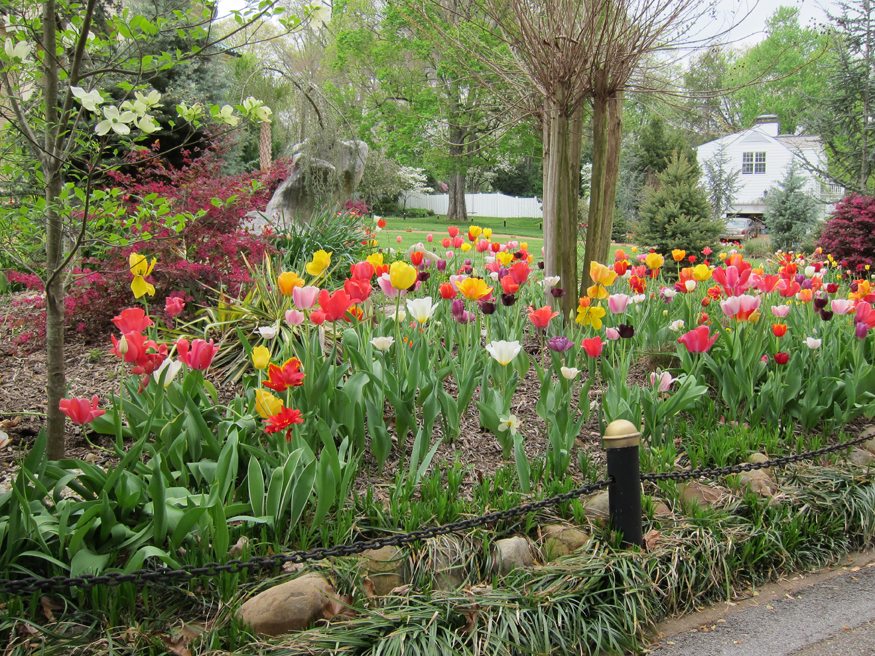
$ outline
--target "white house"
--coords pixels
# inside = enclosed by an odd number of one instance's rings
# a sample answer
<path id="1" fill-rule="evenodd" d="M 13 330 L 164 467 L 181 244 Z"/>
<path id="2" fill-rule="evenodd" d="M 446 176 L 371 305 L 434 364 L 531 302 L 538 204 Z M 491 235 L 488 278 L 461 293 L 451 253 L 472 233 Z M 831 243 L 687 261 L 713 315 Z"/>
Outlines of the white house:
<path id="1" fill-rule="evenodd" d="M 730 170 L 742 172 L 739 177 L 740 187 L 730 215 L 762 219 L 768 190 L 784 178 L 788 167 L 795 157 L 801 165 L 804 160 L 811 163 L 826 164 L 826 158 L 818 136 L 779 134 L 778 116 L 773 115 L 762 115 L 756 119 L 752 128 L 701 145 L 696 150 L 700 164 L 714 157 L 723 145 Z M 822 182 L 810 174 L 803 167 L 802 171 L 808 178 L 807 191 L 820 201 L 822 219 L 843 195 L 844 190 L 840 187 Z"/>

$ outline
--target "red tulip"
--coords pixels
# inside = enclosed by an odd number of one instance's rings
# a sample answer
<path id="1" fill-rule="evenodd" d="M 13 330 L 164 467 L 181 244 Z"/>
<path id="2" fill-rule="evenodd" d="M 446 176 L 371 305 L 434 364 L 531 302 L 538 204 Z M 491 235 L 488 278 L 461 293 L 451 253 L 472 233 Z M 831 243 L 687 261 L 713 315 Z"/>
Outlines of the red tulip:
<path id="1" fill-rule="evenodd" d="M 204 370 L 208 368 L 219 349 L 214 343 L 212 339 L 208 342 L 202 339 L 195 339 L 189 344 L 188 340 L 184 339 L 179 339 L 176 344 L 178 359 L 190 368 L 194 370 Z"/>
<path id="2" fill-rule="evenodd" d="M 505 275 L 501 280 L 502 290 L 507 294 L 514 294 L 518 292 L 520 285 L 516 283 L 511 275 Z"/>
<path id="3" fill-rule="evenodd" d="M 410 256 L 411 261 L 412 265 L 417 267 L 421 265 L 423 261 L 423 256 L 424 258 L 423 252 L 419 251 L 414 251 Z"/>
<path id="4" fill-rule="evenodd" d="M 482 239 L 477 242 L 475 247 L 476 251 L 482 253 L 488 251 L 490 248 L 490 243 L 487 239 Z"/>
<path id="5" fill-rule="evenodd" d="M 344 318 L 346 312 L 353 303 L 353 301 L 347 293 L 343 290 L 338 290 L 331 294 L 326 290 L 321 290 L 319 297 L 319 304 L 325 315 L 325 320 L 332 321 L 336 321 Z"/>
<path id="6" fill-rule="evenodd" d="M 131 333 L 141 333 L 148 327 L 153 325 L 152 320 L 148 317 L 142 308 L 127 308 L 121 312 L 119 316 L 114 317 L 112 321 L 122 334 Z M 168 297 L 167 302 L 169 303 L 171 299 Z"/>
<path id="7" fill-rule="evenodd" d="M 439 287 L 439 291 L 442 298 L 448 300 L 454 299 L 457 295 L 457 291 L 451 283 L 442 283 Z"/>
<path id="8" fill-rule="evenodd" d="M 326 319 L 326 315 L 322 310 L 316 310 L 310 313 L 310 319 L 315 325 L 320 326 L 324 323 Z"/>
<path id="9" fill-rule="evenodd" d="M 780 338 L 787 334 L 788 327 L 784 324 L 779 324 L 777 323 L 772 325 L 772 331 L 775 336 Z"/>
<path id="10" fill-rule="evenodd" d="M 290 388 L 303 385 L 303 381 L 305 374 L 300 371 L 301 363 L 298 359 L 293 357 L 287 360 L 281 367 L 271 363 L 268 368 L 268 380 L 263 382 L 264 386 L 274 390 L 278 392 L 282 392 Z"/>
<path id="11" fill-rule="evenodd" d="M 603 344 L 600 337 L 597 336 L 589 339 L 584 339 L 581 344 L 585 351 L 589 357 L 598 357 L 603 352 Z"/>
<path id="12" fill-rule="evenodd" d="M 790 356 L 786 353 L 782 352 L 774 353 L 774 359 L 776 364 L 782 365 L 786 365 L 789 361 Z"/>
<path id="13" fill-rule="evenodd" d="M 683 335 L 678 339 L 678 343 L 684 344 L 688 351 L 692 353 L 700 353 L 707 352 L 717 340 L 719 333 L 715 333 L 713 337 L 710 336 L 710 330 L 708 326 L 701 326 Z"/>
<path id="14" fill-rule="evenodd" d="M 165 313 L 172 318 L 181 314 L 184 310 L 185 303 L 181 297 L 167 297 L 165 301 Z"/>
<path id="15" fill-rule="evenodd" d="M 498 242 L 492 242 L 490 246 L 492 252 L 494 253 L 498 253 L 501 249 L 501 244 Z"/>
<path id="16" fill-rule="evenodd" d="M 451 239 L 452 238 L 456 238 L 459 233 L 459 228 L 455 226 L 450 226 L 448 229 L 448 233 Z"/>
<path id="17" fill-rule="evenodd" d="M 839 285 L 835 283 L 830 283 L 826 285 L 826 291 L 831 294 L 837 293 Z"/>
<path id="18" fill-rule="evenodd" d="M 555 317 L 559 315 L 559 311 L 554 311 L 551 306 L 547 305 L 537 310 L 533 310 L 529 312 L 528 317 L 534 326 L 541 329 L 546 328 L 550 321 Z M 505 280 L 510 276 L 506 276 L 503 280 Z"/>
<path id="19" fill-rule="evenodd" d="M 277 414 L 269 417 L 266 419 L 265 432 L 270 433 L 280 432 L 286 429 L 286 435 L 287 441 L 291 441 L 291 434 L 293 425 L 303 423 L 303 418 L 300 410 L 296 409 L 284 408 Z"/>
<path id="20" fill-rule="evenodd" d="M 347 279 L 344 283 L 344 289 L 350 298 L 352 303 L 360 303 L 369 298 L 371 293 L 372 287 L 369 281 L 365 279 L 354 279 Z"/>
<path id="21" fill-rule="evenodd" d="M 94 395 L 90 402 L 85 398 L 62 399 L 59 404 L 59 410 L 69 417 L 74 424 L 82 425 L 90 423 L 96 418 L 104 414 L 104 410 L 98 408 L 98 396 Z"/>
<path id="22" fill-rule="evenodd" d="M 444 248 L 450 248 L 452 244 L 452 242 L 450 238 L 444 238 L 441 243 Z"/>
<path id="23" fill-rule="evenodd" d="M 378 227 L 382 229 L 383 228 L 385 228 L 387 224 L 385 220 L 383 219 L 379 219 L 377 223 Z"/>
<path id="24" fill-rule="evenodd" d="M 367 261 L 362 261 L 351 265 L 351 274 L 353 278 L 361 280 L 369 280 L 373 277 L 375 270 L 374 265 Z"/>
<path id="25" fill-rule="evenodd" d="M 618 261 L 613 264 L 613 270 L 620 276 L 624 276 L 629 267 L 629 262 L 624 260 L 622 261 Z"/>
<path id="26" fill-rule="evenodd" d="M 517 261 L 519 262 L 514 262 L 510 268 L 511 274 L 510 274 L 513 279 L 518 285 L 522 285 L 526 282 L 531 270 L 531 269 L 527 261 Z"/>

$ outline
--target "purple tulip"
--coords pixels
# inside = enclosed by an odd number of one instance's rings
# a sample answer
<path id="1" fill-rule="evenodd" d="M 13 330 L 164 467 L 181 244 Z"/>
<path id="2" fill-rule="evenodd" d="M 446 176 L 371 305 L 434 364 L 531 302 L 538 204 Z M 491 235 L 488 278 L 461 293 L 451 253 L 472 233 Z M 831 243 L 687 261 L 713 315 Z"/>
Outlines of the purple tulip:
<path id="1" fill-rule="evenodd" d="M 491 315 L 496 311 L 496 307 L 494 303 L 487 301 L 480 303 L 481 311 L 486 315 Z"/>
<path id="2" fill-rule="evenodd" d="M 565 336 L 556 336 L 549 339 L 547 343 L 548 347 L 553 351 L 558 352 L 566 352 L 575 344 Z"/>
<path id="3" fill-rule="evenodd" d="M 870 329 L 867 323 L 860 322 L 856 324 L 855 330 L 855 334 L 857 338 L 862 339 L 866 338 Z"/>
<path id="4" fill-rule="evenodd" d="M 461 315 L 464 310 L 464 302 L 461 298 L 457 298 L 452 301 L 451 306 L 451 311 L 452 315 L 456 316 Z"/>

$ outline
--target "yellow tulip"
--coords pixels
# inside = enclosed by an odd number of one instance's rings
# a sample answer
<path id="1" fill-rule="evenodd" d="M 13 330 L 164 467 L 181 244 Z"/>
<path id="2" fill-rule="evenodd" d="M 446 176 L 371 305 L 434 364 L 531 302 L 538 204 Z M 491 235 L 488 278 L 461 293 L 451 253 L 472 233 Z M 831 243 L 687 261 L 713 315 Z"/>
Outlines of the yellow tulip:
<path id="1" fill-rule="evenodd" d="M 149 295 L 154 296 L 155 292 L 155 287 L 145 281 L 145 277 L 149 276 L 154 268 L 157 260 L 153 258 L 150 263 L 147 258 L 136 253 L 131 253 L 129 257 L 129 262 L 131 273 L 135 276 L 131 284 L 131 288 L 137 299 L 148 293 Z"/>
<path id="2" fill-rule="evenodd" d="M 638 252 L 638 248 L 633 246 L 631 249 L 632 254 L 633 253 L 637 253 Z"/>
<path id="3" fill-rule="evenodd" d="M 682 260 L 686 257 L 686 251 L 679 249 L 675 249 L 671 251 L 674 261 L 678 262 Z"/>
<path id="4" fill-rule="evenodd" d="M 700 264 L 693 267 L 693 277 L 696 281 L 703 282 L 709 279 L 712 274 L 710 268 L 704 264 Z"/>
<path id="5" fill-rule="evenodd" d="M 476 238 L 482 234 L 482 228 L 478 226 L 474 225 L 469 225 L 469 238 L 476 241 Z"/>
<path id="6" fill-rule="evenodd" d="M 271 354 L 269 349 L 262 345 L 259 345 L 252 349 L 251 357 L 252 357 L 253 366 L 258 370 L 262 370 L 266 368 L 270 362 Z"/>
<path id="7" fill-rule="evenodd" d="M 513 254 L 509 252 L 498 252 L 495 256 L 502 266 L 507 266 L 512 262 L 513 258 Z"/>
<path id="8" fill-rule="evenodd" d="M 255 390 L 256 403 L 255 408 L 258 414 L 264 419 L 266 419 L 277 414 L 283 410 L 283 402 L 274 395 L 259 388 Z"/>
<path id="9" fill-rule="evenodd" d="M 482 234 L 486 239 L 490 239 L 493 232 L 491 228 L 485 228 L 487 229 L 483 229 Z"/>
<path id="10" fill-rule="evenodd" d="M 305 283 L 303 279 L 294 272 L 284 272 L 279 275 L 277 280 L 279 289 L 282 294 L 286 296 L 291 296 L 295 287 L 303 287 Z"/>
<path id="11" fill-rule="evenodd" d="M 615 281 L 617 277 L 617 273 L 608 267 L 597 262 L 591 262 L 590 271 L 590 276 L 594 282 L 599 285 L 608 286 L 612 285 Z"/>
<path id="12" fill-rule="evenodd" d="M 464 252 L 469 252 L 472 248 L 470 244 L 466 242 L 461 245 L 461 250 Z"/>
<path id="13" fill-rule="evenodd" d="M 527 251 L 529 246 L 530 245 L 526 242 L 522 242 L 520 245 L 521 250 Z"/>
<path id="14" fill-rule="evenodd" d="M 469 300 L 476 301 L 487 296 L 492 292 L 493 288 L 488 286 L 484 280 L 479 278 L 474 278 L 468 277 L 456 283 L 459 292 Z"/>
<path id="15" fill-rule="evenodd" d="M 417 277 L 417 272 L 416 268 L 402 261 L 397 261 L 392 263 L 389 270 L 390 282 L 393 287 L 398 290 L 407 290 L 415 284 Z"/>
<path id="16" fill-rule="evenodd" d="M 657 253 L 649 253 L 645 258 L 645 264 L 651 269 L 658 269 L 663 266 L 664 262 L 664 257 Z"/>
<path id="17" fill-rule="evenodd" d="M 306 270 L 311 276 L 318 277 L 330 266 L 332 253 L 320 250 L 313 254 L 313 260 L 306 265 Z"/>
<path id="18" fill-rule="evenodd" d="M 608 293 L 604 286 L 598 284 L 591 286 L 587 289 L 587 296 L 590 298 L 605 299 L 608 295 Z"/>
<path id="19" fill-rule="evenodd" d="M 365 259 L 375 267 L 377 267 L 383 264 L 383 253 L 375 253 L 368 256 L 368 257 Z"/>
<path id="20" fill-rule="evenodd" d="M 590 325 L 596 330 L 602 329 L 602 323 L 601 318 L 605 316 L 606 312 L 605 309 L 598 306 L 594 306 L 586 307 L 582 305 L 578 307 L 578 313 L 575 322 L 583 326 Z"/>

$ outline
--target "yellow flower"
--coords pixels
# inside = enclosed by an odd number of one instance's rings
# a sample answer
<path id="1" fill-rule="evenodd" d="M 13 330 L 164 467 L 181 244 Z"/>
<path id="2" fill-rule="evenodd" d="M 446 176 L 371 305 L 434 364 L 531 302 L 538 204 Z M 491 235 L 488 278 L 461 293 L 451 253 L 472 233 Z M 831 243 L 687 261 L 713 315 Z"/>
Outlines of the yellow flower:
<path id="1" fill-rule="evenodd" d="M 704 282 L 710 278 L 712 274 L 710 268 L 704 264 L 700 264 L 693 267 L 693 275 L 694 279 L 700 282 Z"/>
<path id="2" fill-rule="evenodd" d="M 255 408 L 258 413 L 264 420 L 279 413 L 283 408 L 283 402 L 274 395 L 259 388 L 255 390 L 256 403 Z"/>
<path id="3" fill-rule="evenodd" d="M 487 239 L 490 239 L 493 232 L 491 228 L 487 228 L 482 231 L 482 235 Z"/>
<path id="4" fill-rule="evenodd" d="M 672 252 L 672 256 L 674 261 L 678 262 L 682 260 L 687 256 L 685 250 L 678 249 L 674 249 Z"/>
<path id="5" fill-rule="evenodd" d="M 456 283 L 459 292 L 469 300 L 475 301 L 487 296 L 492 292 L 493 288 L 488 286 L 484 280 L 479 278 L 474 278 L 468 277 Z"/>
<path id="6" fill-rule="evenodd" d="M 603 299 L 607 297 L 608 293 L 604 286 L 600 285 L 592 285 L 587 290 L 587 296 L 590 298 L 594 298 Z"/>
<path id="7" fill-rule="evenodd" d="M 637 253 L 638 252 L 638 248 L 633 246 L 631 249 L 632 254 L 633 253 Z"/>
<path id="8" fill-rule="evenodd" d="M 606 310 L 598 306 L 591 306 L 589 307 L 579 306 L 576 321 L 579 324 L 583 326 L 590 325 L 596 330 L 601 329 L 602 325 L 601 318 L 605 316 Z"/>
<path id="9" fill-rule="evenodd" d="M 664 257 L 657 253 L 649 253 L 645 258 L 645 264 L 651 269 L 658 269 L 663 266 L 664 262 Z"/>
<path id="10" fill-rule="evenodd" d="M 379 266 L 383 264 L 383 253 L 375 253 L 368 256 L 368 257 L 365 259 L 375 267 Z"/>
<path id="11" fill-rule="evenodd" d="M 332 253 L 320 250 L 313 254 L 313 260 L 306 265 L 306 270 L 311 276 L 318 277 L 330 266 L 331 258 Z"/>
<path id="12" fill-rule="evenodd" d="M 262 345 L 259 345 L 252 349 L 251 357 L 252 357 L 253 366 L 258 370 L 262 370 L 266 368 L 270 362 L 271 354 L 269 349 Z"/>
<path id="13" fill-rule="evenodd" d="M 475 241 L 477 237 L 481 235 L 483 231 L 482 231 L 481 227 L 474 225 L 469 225 L 469 238 Z"/>
<path id="14" fill-rule="evenodd" d="M 280 291 L 284 296 L 291 296 L 295 287 L 303 287 L 305 283 L 303 278 L 301 278 L 296 272 L 284 272 L 279 275 L 277 280 Z"/>
<path id="15" fill-rule="evenodd" d="M 520 245 L 520 249 L 523 250 L 527 251 L 528 249 L 528 242 L 522 242 Z"/>
<path id="16" fill-rule="evenodd" d="M 461 250 L 464 252 L 469 252 L 472 248 L 470 244 L 466 242 L 464 242 L 461 246 Z"/>
<path id="17" fill-rule="evenodd" d="M 407 290 L 415 284 L 417 277 L 417 272 L 416 268 L 402 261 L 395 261 L 390 267 L 389 273 L 391 285 L 398 290 Z"/>
<path id="18" fill-rule="evenodd" d="M 509 252 L 498 252 L 495 256 L 497 260 L 501 263 L 502 266 L 507 266 L 512 262 L 513 258 L 513 254 Z"/>
<path id="19" fill-rule="evenodd" d="M 590 271 L 590 276 L 595 283 L 606 287 L 612 285 L 615 281 L 617 277 L 617 273 L 608 267 L 597 262 L 591 262 Z"/>
<path id="20" fill-rule="evenodd" d="M 721 260 L 725 260 L 727 258 L 727 254 L 725 252 L 721 252 L 719 255 L 719 257 Z"/>
<path id="21" fill-rule="evenodd" d="M 759 310 L 755 310 L 748 318 L 747 321 L 751 323 L 757 323 L 759 320 L 761 316 Z"/>
<path id="22" fill-rule="evenodd" d="M 145 277 L 150 275 L 156 263 L 156 258 L 153 258 L 150 263 L 147 258 L 136 253 L 131 253 L 129 257 L 130 272 L 135 276 L 131 284 L 131 288 L 137 299 L 147 293 L 152 297 L 155 293 L 155 287 L 145 281 Z"/>

